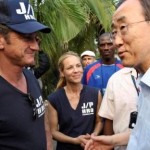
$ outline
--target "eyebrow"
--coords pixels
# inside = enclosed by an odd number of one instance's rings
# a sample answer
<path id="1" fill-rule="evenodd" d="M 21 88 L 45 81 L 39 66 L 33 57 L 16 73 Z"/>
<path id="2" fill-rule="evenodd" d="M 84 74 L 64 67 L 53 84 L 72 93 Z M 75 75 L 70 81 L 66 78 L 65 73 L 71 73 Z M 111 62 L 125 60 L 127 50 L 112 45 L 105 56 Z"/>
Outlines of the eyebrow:
<path id="1" fill-rule="evenodd" d="M 120 22 L 126 20 L 126 17 L 124 16 L 119 17 L 116 21 L 116 22 Z M 111 29 L 112 28 L 115 26 L 113 22 L 111 25 Z"/>
<path id="2" fill-rule="evenodd" d="M 127 18 L 124 16 L 122 16 L 118 18 L 117 21 L 118 22 L 123 21 Z"/>

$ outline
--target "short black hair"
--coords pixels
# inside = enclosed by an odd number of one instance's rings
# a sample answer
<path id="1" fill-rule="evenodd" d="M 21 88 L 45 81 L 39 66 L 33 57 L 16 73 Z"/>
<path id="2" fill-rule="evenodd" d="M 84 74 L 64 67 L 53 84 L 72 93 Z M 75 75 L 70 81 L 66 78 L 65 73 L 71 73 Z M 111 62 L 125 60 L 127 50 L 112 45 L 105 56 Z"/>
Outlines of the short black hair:
<path id="1" fill-rule="evenodd" d="M 117 9 L 122 3 L 126 1 L 127 0 L 120 0 L 116 6 Z"/>
<path id="2" fill-rule="evenodd" d="M 101 33 L 98 37 L 98 41 L 97 39 L 98 43 L 99 46 L 100 44 L 100 39 L 106 36 L 109 37 L 110 37 L 111 40 L 111 33 L 110 32 L 106 32 L 102 34 Z"/>

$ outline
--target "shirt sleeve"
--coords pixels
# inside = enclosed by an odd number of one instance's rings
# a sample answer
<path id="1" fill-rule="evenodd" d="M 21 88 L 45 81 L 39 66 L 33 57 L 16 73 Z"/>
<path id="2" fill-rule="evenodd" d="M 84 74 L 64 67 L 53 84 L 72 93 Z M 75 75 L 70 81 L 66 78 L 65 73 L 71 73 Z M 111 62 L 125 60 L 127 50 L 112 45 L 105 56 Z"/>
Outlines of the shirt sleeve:
<path id="1" fill-rule="evenodd" d="M 55 109 L 57 110 L 57 97 L 55 93 L 56 92 L 53 93 L 49 95 L 48 95 L 47 99 L 48 97 L 48 100 Z"/>
<path id="2" fill-rule="evenodd" d="M 106 89 L 105 94 L 102 101 L 101 106 L 98 113 L 99 115 L 100 116 L 104 118 L 106 118 L 112 120 L 113 120 L 115 111 L 114 100 L 114 95 L 113 91 L 114 93 L 113 86 L 113 78 L 110 78 L 107 85 Z"/>

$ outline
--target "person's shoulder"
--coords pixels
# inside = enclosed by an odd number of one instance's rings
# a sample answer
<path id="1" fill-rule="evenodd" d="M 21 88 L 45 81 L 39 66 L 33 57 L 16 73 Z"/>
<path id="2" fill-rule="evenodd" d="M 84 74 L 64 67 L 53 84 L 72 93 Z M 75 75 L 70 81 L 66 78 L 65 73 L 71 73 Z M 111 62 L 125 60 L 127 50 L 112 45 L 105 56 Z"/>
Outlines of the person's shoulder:
<path id="1" fill-rule="evenodd" d="M 98 99 L 98 97 L 99 89 L 97 88 L 86 85 L 83 85 L 83 89 L 81 93 L 82 95 L 83 93 L 86 98 L 91 100 L 92 98 L 92 101 L 97 101 Z"/>
<path id="2" fill-rule="evenodd" d="M 55 91 L 49 94 L 48 97 L 49 101 L 51 99 L 55 99 L 56 98 L 63 92 L 63 88 L 59 88 L 61 89 L 58 89 Z"/>
<path id="3" fill-rule="evenodd" d="M 128 67 L 127 67 L 125 67 L 116 72 L 116 74 L 128 74 L 132 72 L 132 71 L 136 69 Z"/>
<path id="4" fill-rule="evenodd" d="M 117 64 L 121 64 L 123 67 L 122 62 L 122 61 L 116 58 L 115 64 L 116 63 Z"/>
<path id="5" fill-rule="evenodd" d="M 99 60 L 96 61 L 86 66 L 85 70 L 87 71 L 94 67 L 99 66 L 101 65 L 99 64 L 101 64 Z"/>
<path id="6" fill-rule="evenodd" d="M 139 74 L 138 80 L 140 80 L 141 78 L 141 82 L 142 82 L 149 86 L 150 88 L 150 68 L 143 74 Z"/>
<path id="7" fill-rule="evenodd" d="M 88 65 L 90 67 L 92 67 L 98 64 L 102 64 L 100 62 L 100 60 L 96 60 L 96 61 Z"/>
<path id="8" fill-rule="evenodd" d="M 121 69 L 114 73 L 110 78 L 110 80 L 114 80 L 119 78 L 123 76 L 126 76 L 127 74 L 131 74 L 132 71 L 136 69 L 133 68 L 125 67 Z"/>
<path id="9" fill-rule="evenodd" d="M 122 64 L 121 60 L 117 58 L 116 59 L 116 63 L 121 64 Z"/>
<path id="10" fill-rule="evenodd" d="M 49 94 L 50 95 L 56 95 L 62 92 L 63 90 L 63 88 L 60 88 L 56 90 Z"/>
<path id="11" fill-rule="evenodd" d="M 116 59 L 115 63 L 117 67 L 121 69 L 124 68 L 123 64 L 122 64 L 121 60 L 117 59 Z"/>
<path id="12" fill-rule="evenodd" d="M 91 91 L 89 92 L 94 91 L 98 92 L 100 90 L 98 88 L 87 85 L 84 85 L 84 88 L 88 90 L 86 91 Z"/>

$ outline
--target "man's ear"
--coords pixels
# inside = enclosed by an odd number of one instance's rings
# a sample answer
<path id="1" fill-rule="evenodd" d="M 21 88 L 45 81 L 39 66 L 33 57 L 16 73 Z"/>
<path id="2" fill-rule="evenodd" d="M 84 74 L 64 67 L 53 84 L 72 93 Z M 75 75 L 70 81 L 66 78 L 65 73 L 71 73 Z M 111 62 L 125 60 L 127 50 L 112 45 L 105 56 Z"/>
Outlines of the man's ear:
<path id="1" fill-rule="evenodd" d="M 0 35 L 0 50 L 3 49 L 4 49 L 4 37 Z"/>

